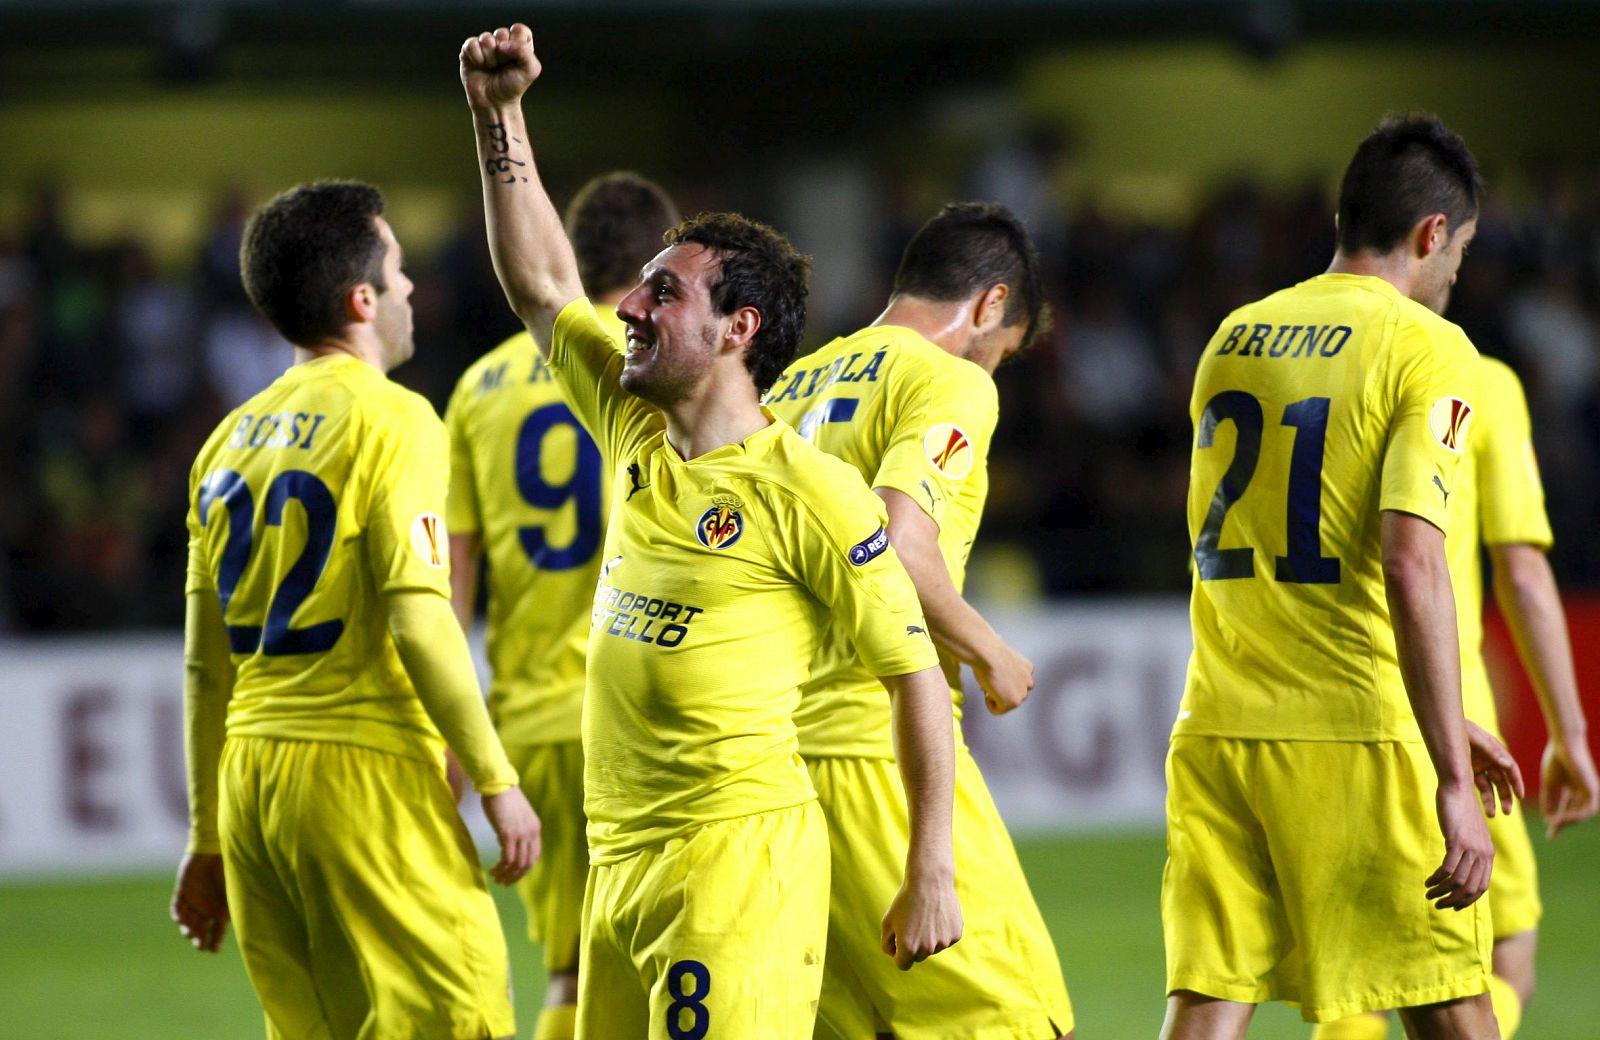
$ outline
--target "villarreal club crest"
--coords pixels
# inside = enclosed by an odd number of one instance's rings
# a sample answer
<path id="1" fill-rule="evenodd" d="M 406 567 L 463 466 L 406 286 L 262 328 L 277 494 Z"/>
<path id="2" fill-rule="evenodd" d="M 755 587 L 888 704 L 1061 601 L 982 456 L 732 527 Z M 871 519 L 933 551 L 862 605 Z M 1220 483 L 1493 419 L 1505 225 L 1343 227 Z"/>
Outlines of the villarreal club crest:
<path id="1" fill-rule="evenodd" d="M 713 550 L 726 549 L 738 541 L 743 532 L 744 521 L 741 512 L 743 502 L 731 496 L 719 496 L 712 499 L 712 504 L 700 517 L 697 523 L 696 534 L 701 545 Z"/>

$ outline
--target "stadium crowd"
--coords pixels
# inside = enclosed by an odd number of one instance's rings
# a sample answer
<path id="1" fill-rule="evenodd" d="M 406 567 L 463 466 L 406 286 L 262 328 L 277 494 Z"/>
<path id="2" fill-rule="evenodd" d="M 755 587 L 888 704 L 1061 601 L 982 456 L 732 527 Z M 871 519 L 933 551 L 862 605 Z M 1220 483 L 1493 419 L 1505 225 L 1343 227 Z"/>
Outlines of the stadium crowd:
<path id="1" fill-rule="evenodd" d="M 238 281 L 238 247 L 249 199 L 223 198 L 196 255 L 188 265 L 157 265 L 149 245 L 136 239 L 90 246 L 67 231 L 66 198 L 41 189 L 24 218 L 0 232 L 0 433 L 6 448 L 5 492 L 0 503 L 0 631 L 41 632 L 178 624 L 183 610 L 185 480 L 194 452 L 224 413 L 281 373 L 290 348 L 252 312 Z M 993 487 L 982 543 L 990 556 L 1010 545 L 1043 594 L 1185 592 L 1189 586 L 1184 508 L 1190 432 L 1186 411 L 1194 367 L 1205 339 L 1231 308 L 1324 269 L 1332 251 L 1331 202 L 1320 186 L 1281 194 L 1242 180 L 1214 191 L 1181 226 L 1140 225 L 1112 217 L 1092 201 L 1059 207 L 1050 200 L 1005 199 L 1031 217 L 1045 260 L 1056 326 L 1034 349 L 996 374 L 1006 406 L 991 463 Z M 1484 353 L 1507 359 L 1526 384 L 1556 538 L 1552 562 L 1566 589 L 1600 587 L 1600 543 L 1582 536 L 1600 501 L 1600 238 L 1600 205 L 1588 174 L 1553 171 L 1531 176 L 1518 204 L 1492 192 L 1448 312 Z M 467 224 L 430 257 L 414 261 L 417 359 L 397 376 L 442 407 L 456 376 L 481 353 L 517 328 L 491 270 L 480 225 Z M 927 214 L 905 213 L 885 222 L 877 259 L 886 286 L 903 242 Z M 807 338 L 813 346 L 846 329 L 812 327 Z"/>

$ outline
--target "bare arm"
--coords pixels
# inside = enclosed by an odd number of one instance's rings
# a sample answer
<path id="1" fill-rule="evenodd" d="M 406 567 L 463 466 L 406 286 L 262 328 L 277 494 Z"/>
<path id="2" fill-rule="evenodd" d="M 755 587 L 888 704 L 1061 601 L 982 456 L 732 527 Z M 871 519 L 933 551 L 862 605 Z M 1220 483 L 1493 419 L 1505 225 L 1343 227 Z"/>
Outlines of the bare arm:
<path id="1" fill-rule="evenodd" d="M 452 607 L 463 632 L 470 632 L 479 581 L 482 540 L 479 534 L 453 534 L 449 535 L 451 560 L 450 571 Z"/>
<path id="2" fill-rule="evenodd" d="M 1033 664 L 999 635 L 981 614 L 963 598 L 952 580 L 938 545 L 938 524 L 908 495 L 894 488 L 880 487 L 875 490 L 887 506 L 890 540 L 912 580 L 935 643 L 974 670 L 991 714 L 1002 714 L 1021 705 L 1033 687 Z"/>
<path id="3" fill-rule="evenodd" d="M 1404 685 L 1438 780 L 1436 799 L 1440 825 L 1446 844 L 1446 857 L 1438 870 L 1428 879 L 1428 898 L 1442 908 L 1461 909 L 1476 901 L 1487 889 L 1494 852 L 1478 802 L 1460 693 L 1460 662 L 1453 595 L 1446 561 L 1443 531 L 1412 514 L 1388 510 L 1382 512 L 1382 555 L 1387 597 Z"/>
<path id="4" fill-rule="evenodd" d="M 1587 742 L 1587 724 L 1579 696 L 1568 633 L 1558 587 L 1543 549 L 1523 542 L 1489 545 L 1496 599 L 1506 618 L 1520 657 L 1529 675 L 1550 734 L 1542 765 L 1541 801 L 1550 837 L 1556 836 L 1565 826 L 1593 817 L 1600 808 L 1600 782 Z"/>
<path id="5" fill-rule="evenodd" d="M 486 221 L 493 264 L 512 308 L 533 333 L 541 351 L 548 354 L 554 317 L 565 305 L 583 295 L 577 264 L 557 211 L 539 179 L 521 106 L 522 95 L 541 73 L 529 28 L 520 23 L 466 39 L 460 53 L 460 76 L 471 108 L 483 182 Z"/>
<path id="6" fill-rule="evenodd" d="M 936 666 L 905 675 L 880 677 L 891 695 L 896 756 L 907 800 L 910 828 L 904 882 L 882 922 L 883 947 L 903 970 L 959 941 L 962 929 L 961 913 L 955 891 L 952 828 L 954 781 L 953 716 L 949 693 L 942 673 Z"/>

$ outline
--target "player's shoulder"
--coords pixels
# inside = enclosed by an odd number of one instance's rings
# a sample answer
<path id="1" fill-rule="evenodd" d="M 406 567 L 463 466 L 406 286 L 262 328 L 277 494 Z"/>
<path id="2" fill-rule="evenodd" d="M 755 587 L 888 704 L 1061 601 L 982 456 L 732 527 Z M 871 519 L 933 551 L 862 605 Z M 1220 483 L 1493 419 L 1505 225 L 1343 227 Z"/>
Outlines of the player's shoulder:
<path id="1" fill-rule="evenodd" d="M 471 413 L 503 395 L 502 391 L 518 388 L 522 389 L 552 383 L 555 379 L 550 372 L 533 336 L 525 330 L 513 335 L 482 355 L 467 368 L 458 379 L 449 400 L 447 414 Z"/>
<path id="2" fill-rule="evenodd" d="M 1398 317 L 1401 323 L 1413 327 L 1435 341 L 1449 346 L 1470 348 L 1475 358 L 1477 353 L 1465 331 L 1454 322 L 1421 303 L 1396 293 L 1396 304 Z"/>
<path id="3" fill-rule="evenodd" d="M 538 346 L 531 333 L 525 329 L 509 337 L 482 355 L 466 369 L 457 382 L 457 390 L 477 390 L 484 384 L 486 377 L 502 368 L 538 355 Z"/>
<path id="4" fill-rule="evenodd" d="M 858 469 L 846 461 L 823 450 L 799 435 L 792 427 L 780 422 L 767 460 L 757 471 L 758 482 L 771 494 L 781 499 L 815 504 L 828 503 L 862 493 L 872 495 Z"/>
<path id="5" fill-rule="evenodd" d="M 998 400 L 992 376 L 976 363 L 949 353 L 913 328 L 896 325 L 871 325 L 833 341 L 791 365 L 788 373 L 801 373 L 821 367 L 838 368 L 828 376 L 838 382 L 868 382 L 883 384 L 891 393 L 903 395 L 932 390 Z"/>
<path id="6" fill-rule="evenodd" d="M 443 433 L 443 423 L 433 405 L 426 397 L 377 373 L 379 377 L 350 395 L 349 408 L 356 421 L 351 427 L 379 437 L 409 437 Z"/>
<path id="7" fill-rule="evenodd" d="M 1478 357 L 1478 377 L 1483 388 L 1490 397 L 1501 398 L 1513 396 L 1520 397 L 1524 396 L 1524 390 L 1520 378 L 1512 367 L 1501 359 L 1481 354 Z"/>

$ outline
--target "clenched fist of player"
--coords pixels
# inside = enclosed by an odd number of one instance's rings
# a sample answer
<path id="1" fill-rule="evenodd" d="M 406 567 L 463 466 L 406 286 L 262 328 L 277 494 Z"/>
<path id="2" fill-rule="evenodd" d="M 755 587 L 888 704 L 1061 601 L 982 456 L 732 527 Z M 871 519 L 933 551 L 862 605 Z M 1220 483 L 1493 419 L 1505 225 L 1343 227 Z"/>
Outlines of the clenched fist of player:
<path id="1" fill-rule="evenodd" d="M 953 880 L 942 878 L 921 880 L 908 876 L 892 903 L 882 922 L 882 950 L 893 957 L 898 967 L 903 971 L 958 942 L 963 932 L 963 919 Z"/>
<path id="2" fill-rule="evenodd" d="M 489 108 L 500 105 L 517 103 L 541 72 L 541 65 L 535 54 L 531 30 L 522 22 L 467 38 L 459 54 L 460 77 L 470 104 L 475 108 Z"/>

